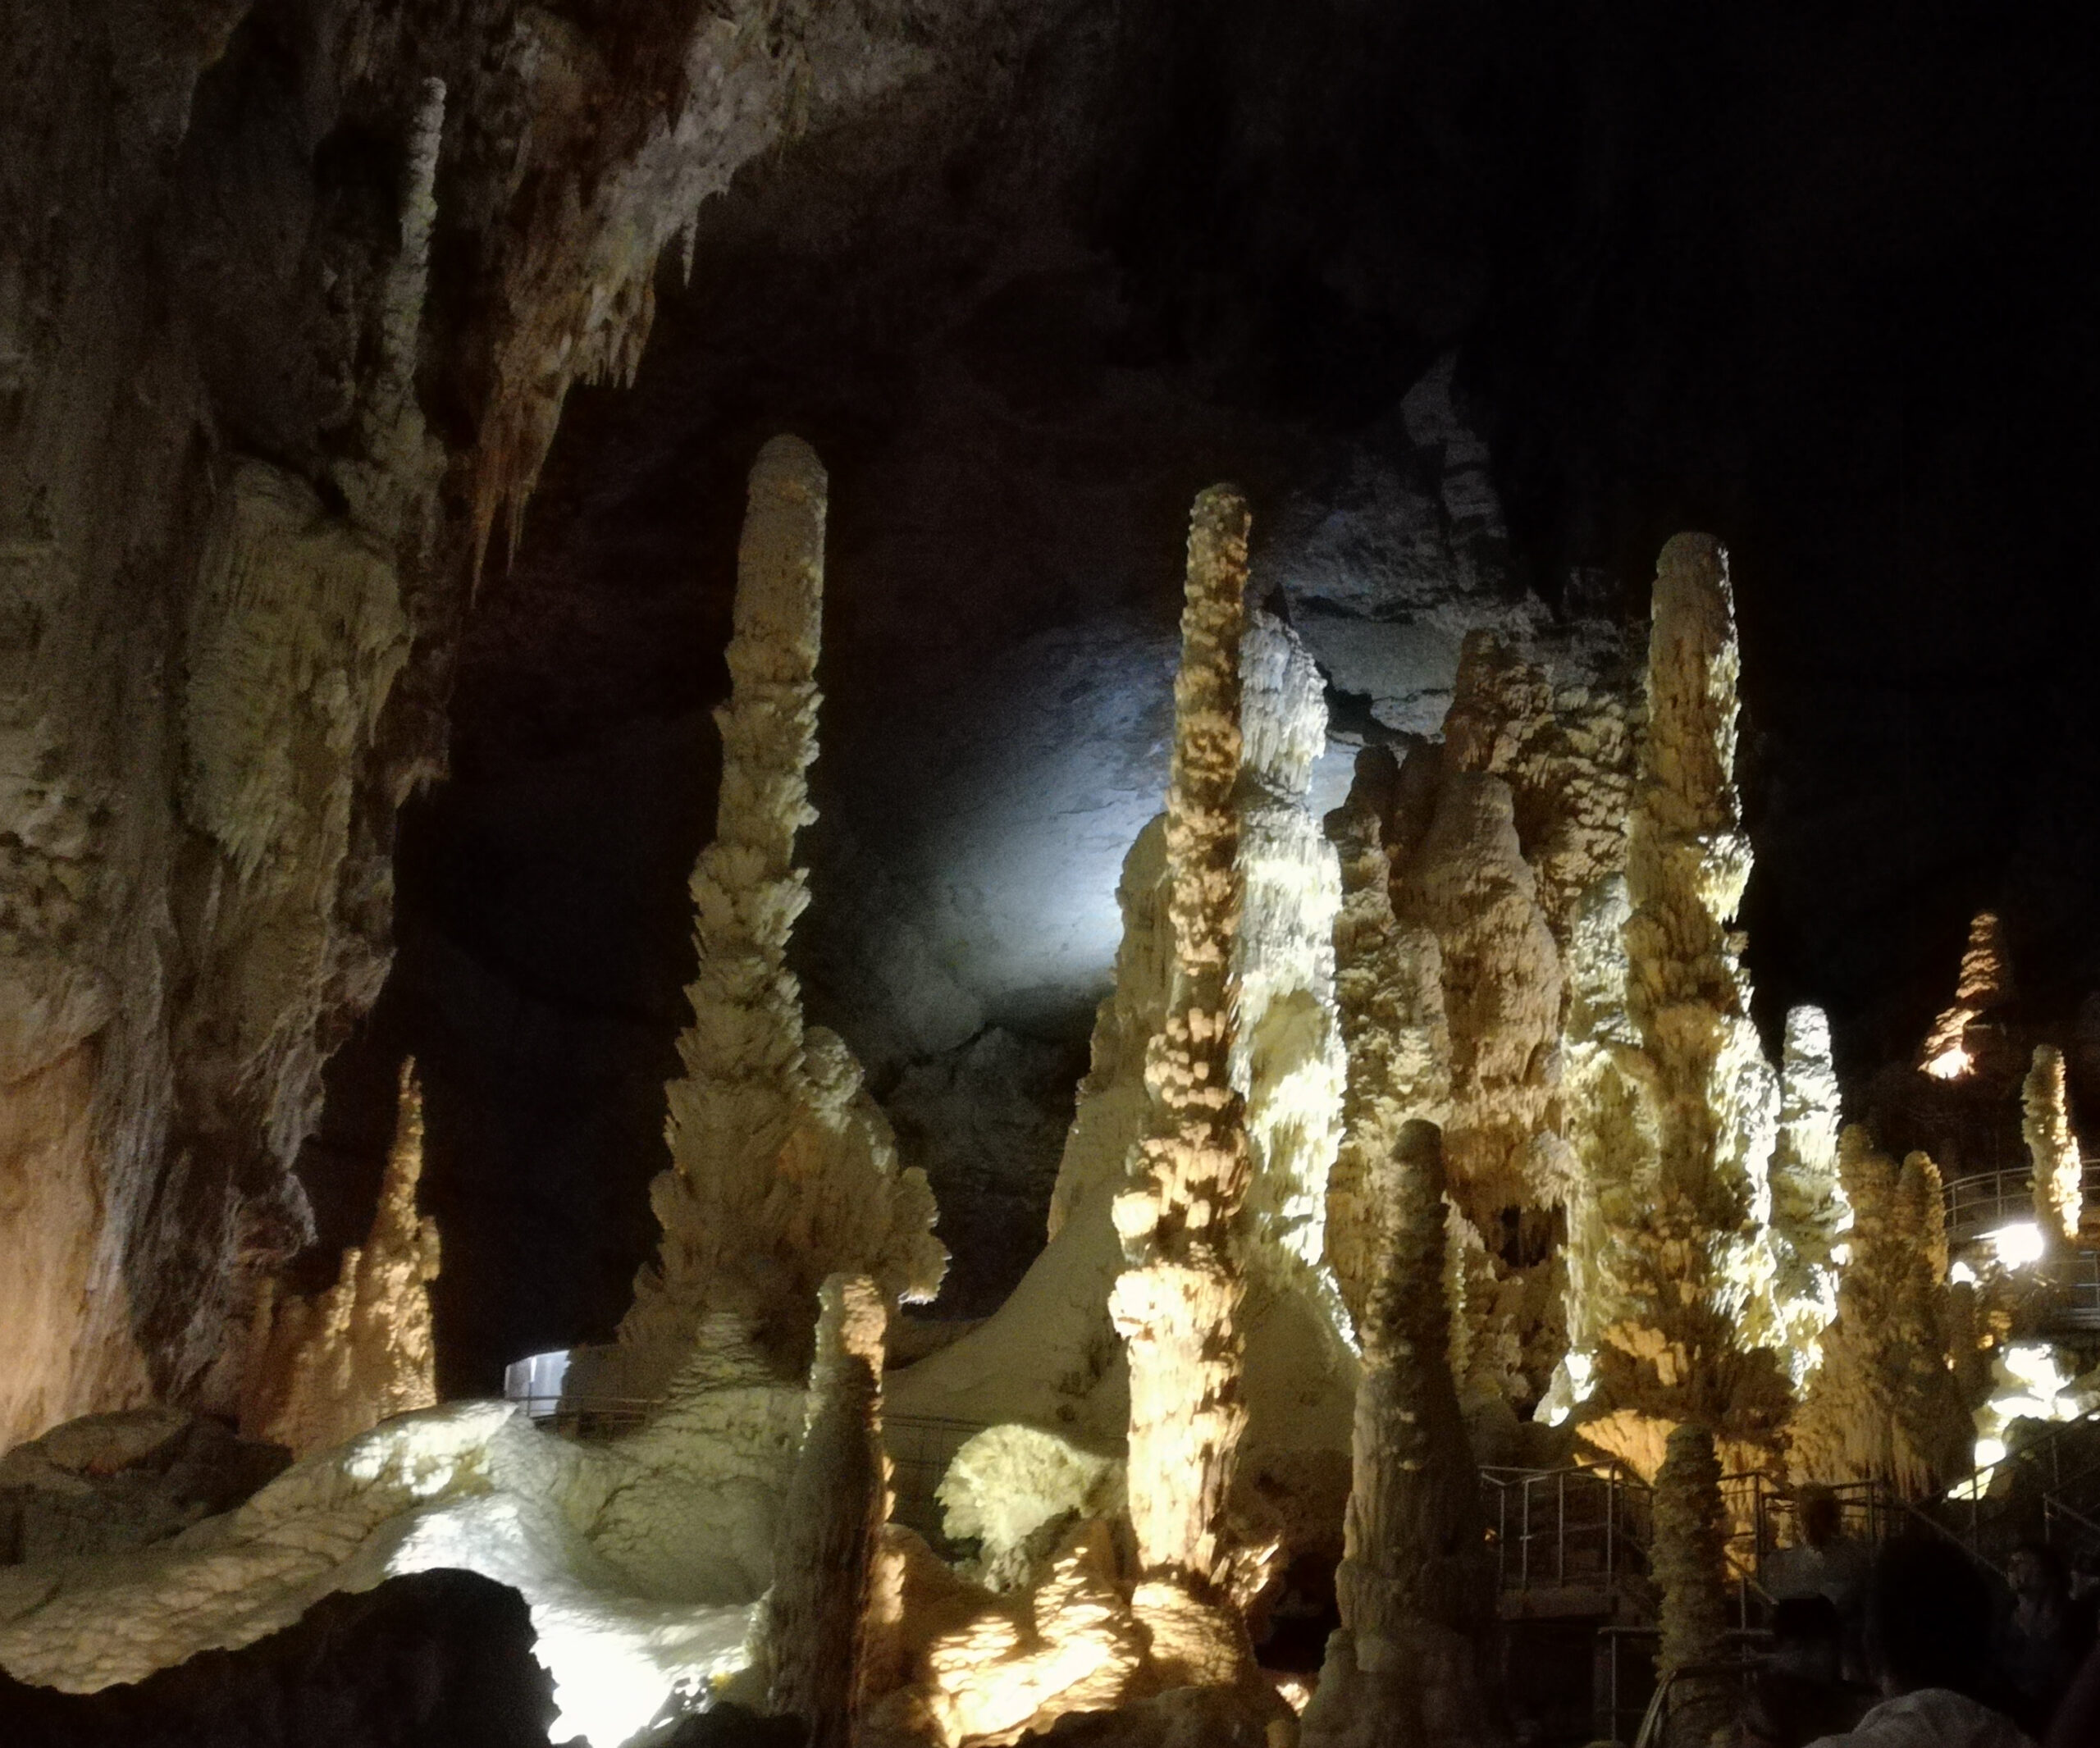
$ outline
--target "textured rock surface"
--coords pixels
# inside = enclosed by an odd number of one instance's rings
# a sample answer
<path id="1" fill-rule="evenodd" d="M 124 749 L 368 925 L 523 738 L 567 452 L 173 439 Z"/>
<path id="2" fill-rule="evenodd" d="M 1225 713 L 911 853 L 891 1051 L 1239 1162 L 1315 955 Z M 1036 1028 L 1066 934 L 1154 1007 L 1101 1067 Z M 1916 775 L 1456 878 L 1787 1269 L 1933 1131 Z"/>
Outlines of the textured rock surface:
<path id="1" fill-rule="evenodd" d="M 1728 1620 L 1728 1575 L 1726 1561 L 1727 1527 L 1721 1487 L 1722 1470 L 1710 1431 L 1694 1422 L 1673 1427 L 1655 1486 L 1653 1575 L 1662 1592 L 1658 1673 L 1660 1680 L 1719 1659 Z M 1693 1674 L 1684 1678 L 1673 1694 L 1666 1741 L 1685 1748 L 1705 1748 L 1728 1723 L 1736 1700 L 1725 1682 Z"/>
<path id="2" fill-rule="evenodd" d="M 1130 1159 L 1130 1183 L 1114 1202 L 1114 1221 L 1126 1262 L 1110 1297 L 1110 1313 L 1126 1344 L 1130 1377 L 1129 1498 L 1140 1559 L 1147 1572 L 1208 1601 L 1226 1568 L 1225 1518 L 1238 1444 L 1246 1425 L 1240 1312 L 1246 1267 L 1236 1227 L 1251 1173 L 1244 1098 L 1230 1082 L 1232 956 L 1243 912 L 1234 790 L 1241 763 L 1241 654 L 1249 511 L 1236 493 L 1215 487 L 1198 496 L 1191 515 L 1181 660 L 1176 682 L 1176 744 L 1166 822 L 1166 901 L 1173 952 L 1163 1024 L 1146 1047 L 1145 1082 L 1152 1107 L 1147 1133 Z"/>
<path id="3" fill-rule="evenodd" d="M 422 1095 L 412 1061 L 401 1067 L 395 1135 L 366 1244 L 345 1252 L 336 1284 L 318 1298 L 277 1297 L 267 1289 L 258 1302 L 242 1403 L 243 1425 L 251 1435 L 305 1456 L 346 1441 L 393 1415 L 431 1406 L 438 1400 L 428 1286 L 440 1269 L 440 1240 L 435 1221 L 417 1214 L 417 1192 L 422 1170 L 423 1130 Z"/>
<path id="4" fill-rule="evenodd" d="M 2070 1124 L 2064 1054 L 2054 1046 L 2037 1046 L 2029 1072 L 2023 1085 L 2023 1134 L 2032 1161 L 2034 1200 L 2037 1220 L 2045 1240 L 2052 1249 L 2077 1238 L 2084 1203 L 2083 1165 L 2079 1142 Z"/>
<path id="5" fill-rule="evenodd" d="M 555 1711 L 546 1673 L 534 1661 L 530 1616 L 516 1591 L 468 1572 L 432 1572 L 389 1579 L 358 1595 L 324 1598 L 299 1622 L 236 1651 L 203 1651 L 177 1668 L 89 1696 L 57 1693 L 0 1677 L 0 1729 L 16 1748 L 128 1748 L 145 1741 L 174 1748 L 546 1748 Z"/>
<path id="6" fill-rule="evenodd" d="M 719 716 L 724 750 L 716 836 L 692 874 L 699 969 L 690 993 L 694 1020 L 680 1040 L 686 1074 L 667 1089 L 672 1166 L 654 1182 L 651 1199 L 664 1228 L 660 1262 L 642 1273 L 602 1391 L 647 1399 L 676 1371 L 695 1330 L 709 1315 L 727 1312 L 743 1320 L 765 1347 L 792 1361 L 806 1349 L 817 1284 L 834 1272 L 867 1273 L 889 1300 L 929 1300 L 938 1290 L 947 1253 L 931 1233 L 934 1209 L 923 1171 L 900 1170 L 888 1124 L 862 1088 L 861 1068 L 833 1033 L 804 1030 L 798 984 L 786 965 L 789 933 L 807 901 L 806 876 L 794 858 L 797 833 L 812 819 L 805 774 L 815 751 L 827 479 L 814 451 L 785 436 L 769 443 L 755 462 L 740 559 L 731 701 Z"/>
<path id="7" fill-rule="evenodd" d="M 1851 1125 L 1841 1135 L 1838 1163 L 1855 1217 L 1849 1257 L 1838 1275 L 1838 1316 L 1824 1336 L 1822 1364 L 1810 1380 L 1791 1431 L 1791 1467 L 1802 1478 L 1830 1481 L 1877 1480 L 1891 1483 L 1911 1498 L 1924 1497 L 1969 1471 L 1974 1432 L 1964 1395 L 1965 1356 L 1951 1353 L 1947 1247 L 1940 1176 L 1928 1157 L 1913 1152 L 1900 1166 L 1876 1150 L 1866 1130 Z"/>
<path id="8" fill-rule="evenodd" d="M 1331 1639 L 1319 1685 L 1304 1716 L 1306 1743 L 1360 1746 L 1502 1741 L 1507 1735 L 1484 1679 L 1485 1636 L 1494 1622 L 1494 1580 L 1479 1514 L 1479 1482 L 1449 1363 L 1450 1313 L 1444 1293 L 1445 1213 L 1440 1136 L 1432 1124 L 1412 1120 L 1371 1164 L 1376 1272 L 1360 1327 L 1364 1365 L 1357 1398 L 1345 1553 L 1335 1581 L 1343 1628 Z"/>

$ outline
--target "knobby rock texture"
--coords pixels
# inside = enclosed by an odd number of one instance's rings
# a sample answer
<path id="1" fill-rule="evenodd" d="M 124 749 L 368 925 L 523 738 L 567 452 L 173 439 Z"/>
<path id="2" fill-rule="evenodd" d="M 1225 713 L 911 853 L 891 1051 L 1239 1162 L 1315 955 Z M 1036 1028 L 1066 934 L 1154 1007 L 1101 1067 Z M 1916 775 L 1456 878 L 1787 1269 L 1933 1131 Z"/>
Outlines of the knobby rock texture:
<path id="1" fill-rule="evenodd" d="M 1113 1206 L 1127 1265 L 1112 1293 L 1110 1309 L 1130 1352 L 1130 1506 L 1141 1559 L 1148 1572 L 1189 1586 L 1203 1601 L 1224 1572 L 1224 1518 L 1237 1445 L 1246 1423 L 1238 1315 L 1245 1286 L 1235 1225 L 1249 1184 L 1249 1165 L 1242 1100 L 1229 1079 L 1234 1021 L 1228 997 L 1231 956 L 1241 911 L 1233 790 L 1240 763 L 1240 660 L 1249 513 L 1235 492 L 1215 486 L 1198 497 L 1190 521 L 1181 662 L 1176 682 L 1176 736 L 1166 821 L 1167 906 L 1173 938 L 1172 979 L 1163 1026 L 1148 1047 L 1145 1075 L 1154 1125 L 1130 1160 L 1132 1183 Z"/>
<path id="2" fill-rule="evenodd" d="M 662 1390 L 704 1318 L 724 1312 L 744 1320 L 765 1347 L 792 1362 L 806 1353 L 819 1282 L 838 1271 L 872 1276 L 890 1301 L 930 1299 L 938 1290 L 947 1253 L 930 1232 L 935 1209 L 922 1171 L 900 1169 L 888 1123 L 863 1089 L 859 1067 L 835 1034 L 804 1028 L 797 982 L 786 965 L 789 934 L 808 901 L 806 873 L 795 863 L 795 837 L 812 819 L 805 774 L 815 753 L 827 479 L 815 454 L 797 439 L 772 441 L 754 463 L 739 567 L 736 625 L 728 654 L 733 696 L 718 717 L 724 751 L 715 841 L 701 853 L 692 881 L 699 968 L 689 993 L 694 1019 L 679 1041 L 686 1075 L 667 1089 L 672 1166 L 655 1180 L 651 1198 L 664 1230 L 660 1262 L 637 1279 L 636 1303 L 622 1327 L 615 1394 L 649 1397 Z"/>
<path id="3" fill-rule="evenodd" d="M 434 1219 L 417 1213 L 417 1193 L 423 1164 L 422 1098 L 412 1061 L 401 1069 L 396 1132 L 372 1228 L 365 1244 L 345 1253 L 337 1283 L 318 1297 L 276 1297 L 266 1288 L 256 1310 L 259 1326 L 250 1340 L 250 1371 L 243 1390 L 243 1425 L 249 1434 L 305 1456 L 345 1442 L 393 1415 L 434 1405 L 437 1400 L 435 1353 L 428 1287 L 441 1269 L 439 1233 Z"/>

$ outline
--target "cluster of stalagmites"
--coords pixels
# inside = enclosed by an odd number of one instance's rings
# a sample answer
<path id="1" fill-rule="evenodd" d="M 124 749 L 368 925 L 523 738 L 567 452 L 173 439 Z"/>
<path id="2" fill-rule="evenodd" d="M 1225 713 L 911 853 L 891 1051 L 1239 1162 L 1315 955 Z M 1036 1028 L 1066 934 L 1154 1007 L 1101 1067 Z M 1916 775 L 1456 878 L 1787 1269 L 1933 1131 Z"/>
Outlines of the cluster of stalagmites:
<path id="1" fill-rule="evenodd" d="M 1735 917 L 1750 866 L 1733 787 L 1737 654 L 1725 555 L 1711 540 L 1680 536 L 1661 556 L 1645 687 L 1556 690 L 1545 666 L 1486 634 L 1468 641 L 1443 741 L 1362 754 L 1347 800 L 1322 824 L 1307 810 L 1312 765 L 1327 741 L 1320 676 L 1286 626 L 1246 609 L 1248 508 L 1225 487 L 1203 493 L 1192 517 L 1168 806 L 1125 865 L 1124 935 L 1051 1208 L 1049 1243 L 1002 1312 L 914 1366 L 886 1368 L 892 1312 L 937 1290 L 944 1262 L 924 1178 L 906 1171 L 842 1042 L 805 1025 L 786 951 L 808 891 L 794 855 L 815 746 L 826 480 L 807 447 L 781 438 L 758 458 L 742 550 L 717 833 L 693 874 L 699 962 L 654 1201 L 664 1237 L 613 1347 L 577 1353 L 568 1403 L 654 1403 L 645 1429 L 604 1446 L 565 1442 L 493 1404 L 433 1408 L 427 1299 L 436 1235 L 413 1210 L 421 1124 L 411 1078 L 373 1235 L 326 1294 L 265 1304 L 247 1394 L 250 1429 L 310 1455 L 249 1502 L 131 1561 L 0 1576 L 0 1665 L 36 1681 L 89 1690 L 272 1631 L 322 1594 L 439 1564 L 474 1567 L 525 1593 L 566 1727 L 612 1748 L 655 1714 L 715 1693 L 806 1722 L 819 1745 L 1011 1743 L 1071 1713 L 1114 1714 L 1118 1740 L 1492 1744 L 1507 1734 L 1481 1654 L 1495 1613 L 1476 1463 L 1605 1455 L 1650 1481 L 1665 1668 L 1706 1662 L 1727 1621 L 1726 1469 L 1929 1488 L 1961 1470 L 2004 1317 L 1951 1276 L 1938 1172 L 1921 1153 L 1896 1165 L 1838 1117 L 1828 1026 L 1812 1008 L 1789 1014 L 1776 1066 L 1754 1029 Z M 1301 1725 L 1258 1665 L 1249 1628 L 1287 1557 L 1332 1557 L 1341 1622 Z M 2038 1216 L 2055 1245 L 2075 1235 L 2082 1186 L 2060 1054 L 2040 1052 L 2025 1088 Z M 972 1425 L 938 1491 L 956 1563 L 896 1520 L 884 1417 L 895 1426 Z M 1956 1006 L 1988 1004 L 1986 930 Z M 1722 1703 L 1691 1681 L 1687 1717 Z"/>

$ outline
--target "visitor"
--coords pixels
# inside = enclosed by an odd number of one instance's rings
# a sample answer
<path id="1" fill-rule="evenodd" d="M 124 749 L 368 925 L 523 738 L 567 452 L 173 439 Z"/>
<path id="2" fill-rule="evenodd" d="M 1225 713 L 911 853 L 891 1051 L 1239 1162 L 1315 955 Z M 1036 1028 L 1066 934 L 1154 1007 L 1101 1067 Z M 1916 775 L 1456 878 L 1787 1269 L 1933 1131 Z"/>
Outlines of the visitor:
<path id="1" fill-rule="evenodd" d="M 1905 1539 L 1888 1542 L 1875 1559 L 1865 1591 L 1866 1649 L 1882 1697 L 1849 1732 L 1821 1737 L 1814 1748 L 2033 1748 L 2029 1739 L 1999 1705 L 2002 1686 L 1992 1660 L 1993 1603 L 1984 1578 L 1963 1552 L 1946 1541 Z"/>
<path id="2" fill-rule="evenodd" d="M 1815 1596 L 1826 1597 L 1836 1610 L 1841 1624 L 1844 1677 L 1860 1682 L 1868 1677 L 1864 1653 L 1864 1598 L 1874 1557 L 1869 1545 L 1844 1531 L 1842 1500 L 1829 1486 L 1810 1483 L 1799 1488 L 1796 1499 L 1797 1540 L 1793 1546 L 1776 1552 L 1764 1561 L 1758 1574 L 1761 1586 L 1777 1602 Z"/>
<path id="3" fill-rule="evenodd" d="M 1784 1600 L 1774 1605 L 1770 1622 L 1773 1645 L 1751 1672 L 1739 1731 L 1742 1748 L 1802 1748 L 1815 1739 L 1851 1729 L 1873 1700 L 1871 1691 L 1842 1679 L 1842 1627 L 1836 1607 L 1827 1597 L 1819 1595 Z"/>
<path id="4" fill-rule="evenodd" d="M 2043 1731 L 2076 1674 L 2091 1642 L 2091 1632 L 2072 1594 L 2069 1573 L 2057 1552 L 2045 1544 L 2029 1543 L 2016 1549 L 2007 1562 L 2006 1577 L 2013 1595 L 2013 1606 L 1998 1637 L 1998 1664 L 2016 1696 L 2015 1716 L 2032 1732 Z"/>

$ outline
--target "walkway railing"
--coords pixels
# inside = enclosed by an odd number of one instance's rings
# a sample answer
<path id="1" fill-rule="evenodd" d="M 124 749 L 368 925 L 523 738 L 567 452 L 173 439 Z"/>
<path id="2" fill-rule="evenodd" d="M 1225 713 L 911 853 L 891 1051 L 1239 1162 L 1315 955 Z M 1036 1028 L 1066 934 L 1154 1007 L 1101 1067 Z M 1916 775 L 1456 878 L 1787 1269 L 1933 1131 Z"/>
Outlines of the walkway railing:
<path id="1" fill-rule="evenodd" d="M 1490 1542 L 1495 1551 L 1500 1586 L 1504 1592 L 1551 1590 L 1615 1591 L 1626 1577 L 1647 1572 L 1646 1550 L 1650 1524 L 1650 1490 L 1623 1466 L 1614 1463 L 1542 1471 L 1491 1467 L 1481 1471 L 1482 1500 Z"/>

